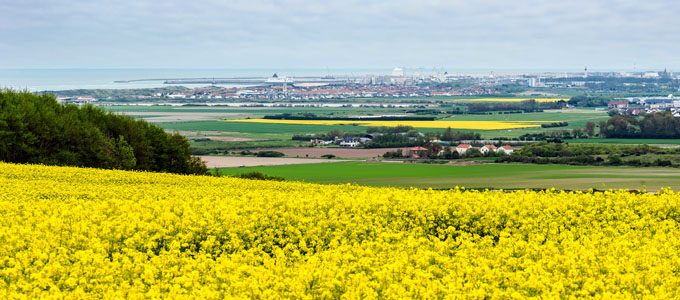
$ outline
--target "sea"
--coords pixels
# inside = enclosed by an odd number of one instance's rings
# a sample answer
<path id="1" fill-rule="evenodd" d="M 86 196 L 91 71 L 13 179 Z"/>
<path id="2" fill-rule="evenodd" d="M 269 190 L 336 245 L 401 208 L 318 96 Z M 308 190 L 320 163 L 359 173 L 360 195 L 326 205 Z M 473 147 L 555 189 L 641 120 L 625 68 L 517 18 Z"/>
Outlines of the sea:
<path id="1" fill-rule="evenodd" d="M 355 77 L 371 75 L 392 75 L 393 67 L 385 68 L 279 68 L 206 69 L 138 68 L 72 68 L 50 69 L 6 69 L 0 68 L 0 89 L 7 88 L 18 90 L 27 90 L 32 92 L 74 90 L 79 89 L 127 89 L 150 88 L 177 86 L 163 83 L 169 79 L 198 79 L 243 78 L 248 77 L 267 78 L 273 75 L 298 77 L 307 76 L 344 76 Z M 562 72 L 557 70 L 499 70 L 471 69 L 457 69 L 454 74 L 463 74 L 475 76 L 485 76 L 491 74 L 537 72 Z M 402 68 L 404 75 L 425 75 L 445 72 L 444 68 L 413 67 Z M 190 88 L 207 86 L 205 84 L 180 84 Z M 243 85 L 221 85 L 217 86 L 231 87 Z M 564 72 L 571 72 L 574 70 L 564 70 Z"/>
<path id="2" fill-rule="evenodd" d="M 376 75 L 386 75 L 392 72 L 392 68 L 378 69 L 246 69 L 141 69 L 128 68 L 124 69 L 0 69 L 0 89 L 7 88 L 18 90 L 27 90 L 32 92 L 73 90 L 78 89 L 129 89 L 166 87 L 175 85 L 164 84 L 165 79 L 214 78 L 225 78 L 252 77 L 265 78 L 277 74 L 281 76 L 347 76 Z M 206 86 L 206 84 L 181 84 L 187 88 Z M 116 81 L 143 80 L 142 81 L 118 82 Z M 235 85 L 223 85 L 229 87 Z"/>

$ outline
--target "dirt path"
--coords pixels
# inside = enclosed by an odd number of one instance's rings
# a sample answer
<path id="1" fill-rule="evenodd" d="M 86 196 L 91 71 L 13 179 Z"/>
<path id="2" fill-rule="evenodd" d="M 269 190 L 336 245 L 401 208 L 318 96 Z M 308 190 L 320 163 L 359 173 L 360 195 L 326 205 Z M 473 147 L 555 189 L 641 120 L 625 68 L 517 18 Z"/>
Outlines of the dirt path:
<path id="1" fill-rule="evenodd" d="M 342 162 L 342 160 L 318 159 L 290 158 L 255 157 L 223 156 L 200 156 L 201 159 L 206 162 L 208 168 L 238 167 L 243 166 L 249 167 L 256 166 L 266 166 L 281 165 L 300 164 L 325 163 Z"/>

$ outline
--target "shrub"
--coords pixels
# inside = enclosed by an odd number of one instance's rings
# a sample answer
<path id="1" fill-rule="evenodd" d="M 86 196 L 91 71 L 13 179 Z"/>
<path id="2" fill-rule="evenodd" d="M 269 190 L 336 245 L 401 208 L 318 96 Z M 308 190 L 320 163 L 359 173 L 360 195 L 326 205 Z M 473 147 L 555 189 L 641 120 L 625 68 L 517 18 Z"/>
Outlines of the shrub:
<path id="1" fill-rule="evenodd" d="M 274 151 L 259 151 L 256 156 L 259 157 L 281 157 L 285 155 L 285 154 L 280 152 Z"/>
<path id="2" fill-rule="evenodd" d="M 254 171 L 252 172 L 244 173 L 233 176 L 234 177 L 243 179 L 258 180 L 267 180 L 278 181 L 282 181 L 286 180 L 282 177 L 278 176 L 271 176 L 260 172 Z"/>

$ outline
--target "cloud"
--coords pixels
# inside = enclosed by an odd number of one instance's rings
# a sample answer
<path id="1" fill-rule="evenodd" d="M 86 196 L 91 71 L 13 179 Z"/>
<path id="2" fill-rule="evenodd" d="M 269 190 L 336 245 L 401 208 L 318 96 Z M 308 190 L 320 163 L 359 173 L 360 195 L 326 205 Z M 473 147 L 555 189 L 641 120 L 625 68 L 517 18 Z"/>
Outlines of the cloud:
<path id="1" fill-rule="evenodd" d="M 261 0 L 136 1 L 132 0 L 102 1 L 31 0 L 19 1 L 0 0 L 0 56 L 12 58 L 0 61 L 0 67 L 110 67 L 114 66 L 159 67 L 249 67 L 282 66 L 294 67 L 423 66 L 446 66 L 469 69 L 480 68 L 580 68 L 584 65 L 603 68 L 625 68 L 634 61 L 641 65 L 658 66 L 677 62 L 676 55 L 680 49 L 676 31 L 680 24 L 680 8 L 671 1 L 641 0 L 506 1 L 494 0 L 470 1 L 400 1 L 318 1 L 296 0 L 269 1 Z"/>

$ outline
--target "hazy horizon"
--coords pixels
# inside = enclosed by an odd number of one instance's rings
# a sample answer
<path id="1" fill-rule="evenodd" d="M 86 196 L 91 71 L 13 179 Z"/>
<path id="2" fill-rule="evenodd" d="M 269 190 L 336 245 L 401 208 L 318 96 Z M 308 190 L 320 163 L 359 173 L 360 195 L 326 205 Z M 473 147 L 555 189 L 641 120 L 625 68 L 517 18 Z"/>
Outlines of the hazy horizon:
<path id="1" fill-rule="evenodd" d="M 0 69 L 293 69 L 298 68 L 327 69 L 390 69 L 397 66 L 422 69 L 441 68 L 451 72 L 509 72 L 536 71 L 580 72 L 587 66 L 590 71 L 613 71 L 680 70 L 680 43 L 677 38 L 677 30 L 680 26 L 680 6 L 672 1 L 646 0 L 616 1 L 612 0 L 559 2 L 539 0 L 515 2 L 497 0 L 475 1 L 331 1 L 318 2 L 303 0 L 273 1 L 229 1 L 205 0 L 188 2 L 180 1 L 52 1 L 40 0 L 0 1 Z"/>

